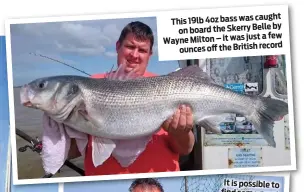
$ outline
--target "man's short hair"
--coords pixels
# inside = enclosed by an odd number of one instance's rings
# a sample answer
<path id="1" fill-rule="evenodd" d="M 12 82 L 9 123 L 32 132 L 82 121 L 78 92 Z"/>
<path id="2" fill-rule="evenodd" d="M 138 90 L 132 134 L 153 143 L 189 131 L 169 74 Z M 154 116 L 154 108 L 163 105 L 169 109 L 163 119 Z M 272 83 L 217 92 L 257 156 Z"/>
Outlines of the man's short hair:
<path id="1" fill-rule="evenodd" d="M 138 186 L 139 186 L 146 187 L 144 186 L 151 187 L 156 187 L 160 192 L 164 192 L 164 190 L 162 186 L 158 180 L 157 179 L 149 178 L 141 178 L 143 179 L 138 179 L 134 180 L 129 188 L 129 192 L 131 192 Z"/>
<path id="2" fill-rule="evenodd" d="M 123 41 L 129 33 L 130 33 L 134 34 L 137 40 L 142 41 L 149 40 L 150 42 L 150 47 L 151 51 L 154 43 L 154 37 L 152 29 L 147 25 L 139 21 L 134 21 L 136 22 L 131 22 L 125 26 L 121 32 L 118 42 L 119 41 L 121 44 Z"/>

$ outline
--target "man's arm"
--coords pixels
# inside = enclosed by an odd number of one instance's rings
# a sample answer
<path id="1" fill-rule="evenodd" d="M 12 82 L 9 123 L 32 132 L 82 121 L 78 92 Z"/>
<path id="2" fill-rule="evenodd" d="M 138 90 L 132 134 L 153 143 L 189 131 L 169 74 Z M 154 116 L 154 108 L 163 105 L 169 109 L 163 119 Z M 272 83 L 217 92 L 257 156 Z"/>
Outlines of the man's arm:
<path id="1" fill-rule="evenodd" d="M 165 123 L 161 126 L 169 133 L 170 140 L 169 144 L 173 151 L 177 152 L 181 155 L 188 155 L 193 149 L 193 148 L 195 141 L 194 135 L 192 131 L 193 125 L 193 118 L 191 108 L 187 106 L 182 105 L 175 113 L 171 118 L 164 122 Z"/>

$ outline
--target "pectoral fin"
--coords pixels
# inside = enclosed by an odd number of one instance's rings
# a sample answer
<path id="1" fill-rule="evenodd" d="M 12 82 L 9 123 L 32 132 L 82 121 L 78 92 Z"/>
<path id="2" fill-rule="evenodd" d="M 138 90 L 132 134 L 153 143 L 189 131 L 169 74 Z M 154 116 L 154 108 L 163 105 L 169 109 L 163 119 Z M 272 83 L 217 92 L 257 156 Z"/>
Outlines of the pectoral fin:
<path id="1" fill-rule="evenodd" d="M 92 157 L 94 166 L 96 167 L 104 163 L 111 155 L 116 146 L 116 145 L 112 140 L 93 136 L 92 139 Z"/>
<path id="2" fill-rule="evenodd" d="M 128 140 L 115 140 L 116 146 L 115 150 L 113 152 L 113 156 L 119 163 L 122 167 L 127 167 L 134 163 L 140 154 L 145 150 L 147 145 L 151 139 L 153 137 L 151 136 L 146 136 L 140 138 Z"/>
<path id="3" fill-rule="evenodd" d="M 122 167 L 127 167 L 131 165 L 146 148 L 147 144 L 148 144 L 152 137 L 153 136 L 145 136 L 147 137 L 136 138 L 138 139 L 122 140 L 113 140 L 97 137 L 93 137 L 93 144 L 92 142 L 93 151 L 92 156 L 93 154 L 93 163 L 95 167 L 96 167 L 102 164 L 112 155 L 118 162 Z"/>

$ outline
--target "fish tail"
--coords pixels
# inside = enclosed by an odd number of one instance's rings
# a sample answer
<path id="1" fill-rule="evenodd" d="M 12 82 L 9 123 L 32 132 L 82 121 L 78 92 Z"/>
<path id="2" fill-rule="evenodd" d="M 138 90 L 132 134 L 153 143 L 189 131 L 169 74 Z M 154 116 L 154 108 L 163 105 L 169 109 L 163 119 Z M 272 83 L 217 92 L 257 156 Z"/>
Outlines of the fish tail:
<path id="1" fill-rule="evenodd" d="M 257 130 L 264 138 L 268 143 L 271 147 L 276 147 L 276 143 L 274 139 L 273 129 L 274 125 L 274 121 L 276 121 L 288 114 L 288 105 L 286 102 L 271 98 L 265 97 L 259 99 L 259 103 L 257 109 L 250 115 L 249 119 L 250 119 Z"/>

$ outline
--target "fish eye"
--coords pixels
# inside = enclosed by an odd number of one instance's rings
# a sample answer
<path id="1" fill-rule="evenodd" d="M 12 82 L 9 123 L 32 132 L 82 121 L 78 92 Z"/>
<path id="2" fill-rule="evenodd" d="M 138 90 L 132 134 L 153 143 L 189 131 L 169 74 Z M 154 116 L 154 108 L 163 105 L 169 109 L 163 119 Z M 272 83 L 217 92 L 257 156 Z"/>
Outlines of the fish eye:
<path id="1" fill-rule="evenodd" d="M 41 89 L 45 88 L 46 84 L 46 81 L 42 81 L 38 83 L 38 87 Z"/>

